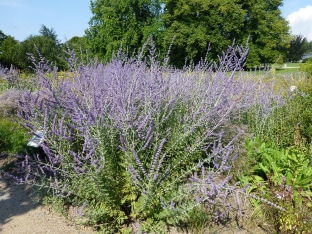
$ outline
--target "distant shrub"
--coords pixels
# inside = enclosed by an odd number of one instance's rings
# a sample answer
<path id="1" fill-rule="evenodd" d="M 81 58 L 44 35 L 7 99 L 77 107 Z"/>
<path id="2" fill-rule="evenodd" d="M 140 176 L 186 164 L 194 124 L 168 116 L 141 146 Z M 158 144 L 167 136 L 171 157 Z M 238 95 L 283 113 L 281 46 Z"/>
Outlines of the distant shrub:
<path id="1" fill-rule="evenodd" d="M 306 73 L 308 78 L 310 78 L 312 75 L 312 63 L 306 63 L 302 65 L 301 64 L 300 71 L 302 71 Z"/>

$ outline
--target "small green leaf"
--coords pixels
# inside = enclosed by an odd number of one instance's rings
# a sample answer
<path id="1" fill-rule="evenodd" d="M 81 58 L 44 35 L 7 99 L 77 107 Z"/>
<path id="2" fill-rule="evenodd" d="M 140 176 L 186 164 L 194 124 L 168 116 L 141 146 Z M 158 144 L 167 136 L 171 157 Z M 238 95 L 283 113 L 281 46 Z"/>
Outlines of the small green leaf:
<path id="1" fill-rule="evenodd" d="M 286 184 L 288 184 L 288 186 L 293 178 L 293 176 L 291 172 L 289 171 L 288 170 L 286 177 Z"/>

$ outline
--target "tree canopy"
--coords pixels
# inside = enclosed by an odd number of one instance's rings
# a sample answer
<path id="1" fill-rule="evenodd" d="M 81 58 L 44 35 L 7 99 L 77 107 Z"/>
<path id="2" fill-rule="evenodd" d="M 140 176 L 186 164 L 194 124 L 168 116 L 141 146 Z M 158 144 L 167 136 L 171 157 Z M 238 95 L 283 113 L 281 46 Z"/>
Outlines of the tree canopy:
<path id="1" fill-rule="evenodd" d="M 247 65 L 250 67 L 258 65 L 260 63 L 267 63 L 282 62 L 286 55 L 289 47 L 290 36 L 288 23 L 281 15 L 279 8 L 282 4 L 283 0 L 241 0 L 240 3 L 245 11 L 245 21 L 241 32 L 246 35 L 250 35 L 250 53 L 247 59 Z"/>
<path id="2" fill-rule="evenodd" d="M 158 30 L 161 26 L 159 23 L 159 15 L 161 7 L 159 0 L 96 0 L 91 2 L 91 9 L 93 16 L 89 22 L 90 28 L 86 32 L 88 39 L 90 42 L 92 50 L 97 56 L 106 60 L 110 60 L 114 52 L 116 52 L 121 46 L 131 54 L 137 49 L 152 35 L 156 35 Z"/>
<path id="3" fill-rule="evenodd" d="M 211 43 L 210 57 L 214 58 L 234 42 L 246 44 L 249 37 L 248 43 L 250 51 L 247 61 L 247 67 L 257 66 L 261 63 L 271 63 L 284 58 L 287 53 L 290 39 L 288 22 L 281 16 L 279 8 L 282 4 L 282 0 L 161 0 L 93 0 L 91 4 L 92 17 L 89 23 L 90 27 L 86 32 L 92 50 L 101 58 L 107 60 L 111 59 L 112 54 L 122 47 L 132 53 L 144 43 L 150 35 L 153 35 L 157 45 L 164 55 L 175 38 L 171 48 L 171 63 L 179 67 L 183 66 L 186 58 L 197 62 L 206 55 L 209 43 Z"/>
<path id="4" fill-rule="evenodd" d="M 7 36 L 1 31 L 3 30 L 0 30 L 0 47 L 1 49 L 1 45 L 4 40 L 5 40 Z"/>
<path id="5" fill-rule="evenodd" d="M 68 57 L 68 49 L 72 51 L 73 50 L 75 54 L 79 59 L 80 61 L 78 62 L 86 61 L 92 59 L 93 55 L 87 42 L 87 37 L 85 36 L 81 37 L 75 36 L 70 39 L 71 40 L 66 41 L 62 46 L 63 57 Z"/>
<path id="6" fill-rule="evenodd" d="M 237 0 L 222 0 L 218 1 L 196 0 L 165 0 L 165 7 L 162 17 L 164 24 L 164 46 L 169 47 L 173 37 L 175 38 L 171 50 L 171 59 L 174 65 L 183 66 L 186 58 L 194 60 L 197 62 L 204 57 L 207 52 L 208 44 L 211 43 L 212 48 L 211 55 L 219 54 L 233 42 L 234 38 L 239 39 L 243 38 L 241 31 L 244 21 L 244 11 L 239 4 Z"/>
<path id="7" fill-rule="evenodd" d="M 293 35 L 290 41 L 290 47 L 287 55 L 287 59 L 290 61 L 297 61 L 301 60 L 303 54 L 308 51 L 310 46 L 306 38 L 301 35 Z"/>
<path id="8" fill-rule="evenodd" d="M 58 35 L 57 35 L 55 30 L 52 28 L 50 29 L 45 26 L 46 25 L 41 25 L 41 27 L 39 31 L 40 35 L 51 39 L 54 41 L 57 46 L 60 46 L 61 45 L 61 41 L 57 39 Z"/>
<path id="9" fill-rule="evenodd" d="M 65 62 L 61 57 L 61 55 L 60 50 L 55 41 L 51 38 L 50 38 L 43 36 L 36 36 L 30 35 L 26 40 L 21 43 L 20 42 L 19 55 L 19 67 L 20 67 L 25 70 L 29 70 L 29 66 L 30 67 L 34 66 L 29 58 L 29 54 L 32 54 L 35 58 L 40 59 L 38 52 L 46 59 L 44 60 L 51 62 L 56 65 L 60 69 L 64 69 L 65 67 Z"/>
<path id="10" fill-rule="evenodd" d="M 2 42 L 0 48 L 1 53 L 0 54 L 0 63 L 5 66 L 8 67 L 9 67 L 12 65 L 16 67 L 18 67 L 19 59 L 19 42 L 12 37 L 13 36 L 5 36 L 5 38 Z"/>
<path id="11" fill-rule="evenodd" d="M 235 41 L 238 44 L 248 45 L 249 51 L 246 67 L 251 68 L 259 65 L 280 62 L 291 54 L 301 53 L 296 46 L 300 42 L 299 38 L 291 38 L 287 21 L 282 17 L 279 9 L 282 4 L 283 0 L 91 0 L 90 7 L 93 15 L 89 22 L 89 27 L 85 32 L 85 36 L 72 38 L 66 43 L 78 54 L 87 50 L 90 56 L 106 61 L 111 60 L 114 53 L 121 49 L 131 56 L 139 51 L 151 35 L 158 49 L 157 54 L 164 59 L 170 47 L 170 63 L 178 68 L 184 66 L 185 61 L 197 63 L 206 56 L 209 45 L 211 49 L 208 55 L 208 59 L 216 59 L 219 54 Z M 34 44 L 38 47 L 43 56 L 64 68 L 60 58 L 66 46 L 62 44 L 53 28 L 49 29 L 45 25 L 41 25 L 38 36 L 31 36 L 21 43 L 14 41 L 14 37 L 9 38 L 0 30 L 0 51 L 6 50 L 5 54 L 0 55 L 1 63 L 16 63 L 15 53 L 9 52 L 13 48 L 20 51 L 18 60 L 23 59 L 17 64 L 24 68 L 28 67 L 26 56 L 26 52 L 35 53 Z M 312 49 L 310 42 L 308 51 Z M 86 55 L 80 58 L 85 59 Z"/>

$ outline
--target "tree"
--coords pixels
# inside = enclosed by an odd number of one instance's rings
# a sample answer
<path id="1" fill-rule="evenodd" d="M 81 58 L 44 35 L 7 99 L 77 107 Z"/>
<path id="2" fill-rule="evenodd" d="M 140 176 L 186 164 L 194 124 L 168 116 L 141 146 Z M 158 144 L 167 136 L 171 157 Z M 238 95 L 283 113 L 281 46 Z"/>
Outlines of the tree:
<path id="1" fill-rule="evenodd" d="M 58 36 L 57 35 L 54 29 L 53 28 L 49 29 L 44 25 L 41 25 L 41 27 L 39 31 L 40 35 L 51 39 L 54 41 L 57 46 L 60 46 L 61 44 L 60 40 L 57 39 Z"/>
<path id="2" fill-rule="evenodd" d="M 89 23 L 90 27 L 86 32 L 91 49 L 99 57 L 109 61 L 113 52 L 118 50 L 122 44 L 123 49 L 127 49 L 130 54 L 139 49 L 152 33 L 157 45 L 162 51 L 162 57 L 166 54 L 174 38 L 171 48 L 171 64 L 181 67 L 185 64 L 185 59 L 192 60 L 196 63 L 206 55 L 208 46 L 211 42 L 210 59 L 214 59 L 234 41 L 239 44 L 248 44 L 250 50 L 247 60 L 247 68 L 253 67 L 265 63 L 275 63 L 278 59 L 281 63 L 288 51 L 290 39 L 288 22 L 281 16 L 279 8 L 282 4 L 282 0 L 161 0 L 96 0 L 91 2 L 91 8 L 93 15 Z"/>
<path id="3" fill-rule="evenodd" d="M 290 45 L 289 50 L 287 55 L 287 59 L 290 61 L 297 61 L 301 60 L 303 54 L 309 50 L 309 44 L 306 38 L 301 35 L 293 35 L 290 41 Z"/>
<path id="4" fill-rule="evenodd" d="M 259 62 L 267 64 L 267 63 L 282 62 L 286 55 L 289 47 L 289 43 L 290 39 L 288 22 L 282 17 L 279 8 L 282 4 L 283 0 L 242 0 L 240 3 L 245 11 L 245 19 L 243 29 L 244 35 L 250 35 L 251 52 L 252 56 L 248 56 L 247 61 L 247 65 L 251 67 L 259 65 Z"/>
<path id="5" fill-rule="evenodd" d="M 10 36 L 6 36 L 4 40 L 2 41 L 0 51 L 1 51 L 0 56 L 0 63 L 5 66 L 8 67 L 9 67 L 12 65 L 16 67 L 18 67 L 19 59 L 19 42 L 12 37 Z"/>
<path id="6" fill-rule="evenodd" d="M 4 40 L 5 40 L 7 36 L 0 30 L 0 47 L 1 49 L 1 45 Z M 0 49 L 0 51 L 1 51 L 1 50 Z"/>
<path id="7" fill-rule="evenodd" d="M 275 62 L 278 58 L 286 55 L 289 44 L 289 28 L 287 22 L 281 15 L 279 8 L 282 4 L 282 0 L 209 0 L 165 0 L 165 5 L 163 17 L 165 31 L 164 32 L 164 45 L 168 46 L 173 36 L 175 36 L 175 41 L 172 48 L 172 62 L 179 66 L 183 65 L 185 58 L 193 59 L 196 64 L 202 56 L 204 57 L 208 43 L 211 42 L 212 49 L 211 53 L 212 59 L 227 47 L 235 39 L 237 43 L 246 43 L 248 37 L 250 51 L 247 60 L 247 66 L 252 67 L 264 63 L 270 63 Z"/>
<path id="8" fill-rule="evenodd" d="M 232 44 L 234 38 L 238 39 L 242 38 L 241 31 L 244 21 L 244 11 L 238 3 L 237 5 L 238 0 L 222 0 L 218 1 L 196 0 L 164 0 L 165 4 L 164 13 L 162 17 L 164 24 L 164 42 L 163 44 L 165 48 L 169 46 L 174 37 L 174 41 L 171 50 L 171 62 L 175 65 L 179 67 L 183 66 L 186 58 L 191 59 L 196 63 L 202 58 L 205 57 L 209 43 L 211 43 L 212 50 L 209 54 L 214 57 L 222 52 L 228 45 Z"/>
<path id="9" fill-rule="evenodd" d="M 308 45 L 307 52 L 312 52 L 312 41 L 308 42 Z"/>
<path id="10" fill-rule="evenodd" d="M 50 38 L 43 36 L 35 36 L 31 35 L 24 41 L 20 44 L 19 57 L 20 57 L 19 64 L 20 67 L 25 70 L 30 70 L 30 69 L 33 65 L 29 58 L 29 54 L 32 54 L 35 58 L 40 59 L 38 53 L 39 51 L 41 55 L 41 56 L 45 58 L 45 62 L 46 61 L 52 62 L 55 65 L 60 69 L 65 69 L 66 67 L 65 62 L 61 57 L 60 51 L 55 41 L 51 38 Z"/>
<path id="11" fill-rule="evenodd" d="M 68 51 L 68 49 L 73 50 L 74 50 L 75 55 L 78 57 L 80 61 L 85 61 L 89 59 L 92 55 L 87 41 L 87 37 L 85 36 L 81 37 L 75 36 L 62 45 L 63 57 L 68 57 L 68 53 L 67 55 L 64 51 Z"/>
<path id="12" fill-rule="evenodd" d="M 159 15 L 161 8 L 159 0 L 95 0 L 91 2 L 91 9 L 93 16 L 89 22 L 90 28 L 85 31 L 92 50 L 99 58 L 103 58 L 105 61 L 112 59 L 112 54 L 118 50 L 121 46 L 131 54 L 137 49 L 149 38 L 151 34 L 157 37 L 157 31 L 160 27 L 159 20 Z"/>

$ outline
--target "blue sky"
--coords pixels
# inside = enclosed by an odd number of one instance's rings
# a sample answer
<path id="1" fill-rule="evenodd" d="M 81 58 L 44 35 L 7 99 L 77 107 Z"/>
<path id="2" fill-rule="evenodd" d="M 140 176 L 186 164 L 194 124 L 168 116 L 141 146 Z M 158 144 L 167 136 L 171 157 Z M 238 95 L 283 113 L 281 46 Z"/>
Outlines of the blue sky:
<path id="1" fill-rule="evenodd" d="M 292 32 L 292 33 L 297 35 L 300 34 L 304 36 L 309 40 L 307 41 L 312 41 L 312 0 L 283 0 L 284 4 L 281 8 L 282 14 L 289 22 Z"/>
<path id="2" fill-rule="evenodd" d="M 53 28 L 56 32 L 60 40 L 65 41 L 65 38 L 69 39 L 74 36 L 83 36 L 85 30 L 89 27 L 88 22 L 92 16 L 90 8 L 90 0 L 0 0 L 0 29 L 4 34 L 13 36 L 17 40 L 22 41 L 32 34 L 37 35 L 42 24 L 44 24 L 49 29 Z"/>
<path id="3" fill-rule="evenodd" d="M 84 36 L 84 30 L 88 28 L 88 23 L 92 15 L 89 7 L 90 5 L 90 0 L 0 0 L 0 28 L 6 35 L 10 35 L 21 41 L 25 40 L 30 34 L 37 35 L 42 24 L 49 28 L 53 28 L 56 32 L 60 40 L 65 41 L 65 38 L 69 39 L 74 36 Z M 312 41 L 312 0 L 284 0 L 284 4 L 281 8 L 283 17 L 289 21 L 293 34 L 301 34 L 306 37 L 310 41 Z"/>

